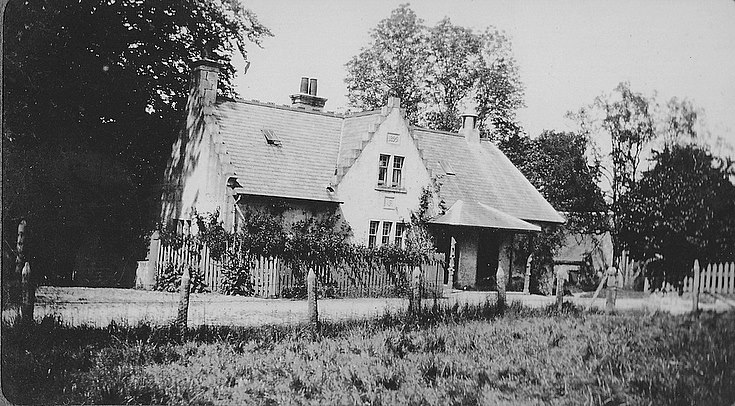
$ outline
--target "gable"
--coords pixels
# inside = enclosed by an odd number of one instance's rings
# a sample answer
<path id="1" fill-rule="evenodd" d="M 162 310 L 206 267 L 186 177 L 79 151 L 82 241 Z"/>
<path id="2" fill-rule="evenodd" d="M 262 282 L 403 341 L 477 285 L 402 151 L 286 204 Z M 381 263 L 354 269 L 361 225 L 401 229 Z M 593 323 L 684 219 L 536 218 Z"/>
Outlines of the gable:
<path id="1" fill-rule="evenodd" d="M 326 201 L 338 201 L 336 195 L 326 190 L 332 179 L 339 149 L 342 118 L 331 114 L 247 101 L 220 101 L 214 108 L 222 141 L 240 187 L 237 192 L 246 194 Z"/>

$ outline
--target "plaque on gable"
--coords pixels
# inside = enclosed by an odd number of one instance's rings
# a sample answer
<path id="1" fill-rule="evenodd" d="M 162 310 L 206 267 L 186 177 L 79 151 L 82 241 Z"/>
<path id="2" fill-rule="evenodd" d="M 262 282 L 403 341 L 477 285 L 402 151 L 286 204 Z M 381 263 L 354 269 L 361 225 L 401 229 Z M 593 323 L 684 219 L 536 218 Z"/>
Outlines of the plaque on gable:
<path id="1" fill-rule="evenodd" d="M 395 198 L 393 197 L 388 196 L 384 197 L 384 209 L 388 209 L 392 210 L 395 209 Z"/>
<path id="2" fill-rule="evenodd" d="M 388 132 L 387 135 L 387 142 L 396 144 L 399 143 L 400 135 L 397 133 Z"/>

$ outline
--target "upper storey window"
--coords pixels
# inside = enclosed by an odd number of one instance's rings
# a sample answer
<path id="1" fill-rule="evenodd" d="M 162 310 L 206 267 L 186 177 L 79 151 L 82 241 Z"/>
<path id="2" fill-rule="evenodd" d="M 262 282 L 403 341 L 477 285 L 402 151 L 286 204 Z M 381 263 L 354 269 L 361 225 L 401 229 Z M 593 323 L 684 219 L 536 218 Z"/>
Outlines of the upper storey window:
<path id="1" fill-rule="evenodd" d="M 402 188 L 403 182 L 403 175 L 404 157 L 381 154 L 379 158 L 378 173 L 378 186 L 381 187 Z"/>

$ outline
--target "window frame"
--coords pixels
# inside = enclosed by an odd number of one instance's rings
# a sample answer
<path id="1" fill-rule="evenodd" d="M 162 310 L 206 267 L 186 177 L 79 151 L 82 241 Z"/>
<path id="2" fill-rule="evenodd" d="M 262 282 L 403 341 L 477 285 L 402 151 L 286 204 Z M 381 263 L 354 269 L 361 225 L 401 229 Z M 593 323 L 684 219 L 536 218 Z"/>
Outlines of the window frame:
<path id="1" fill-rule="evenodd" d="M 369 224 L 368 233 L 368 248 L 373 248 L 377 246 L 377 240 L 378 232 L 380 229 L 380 221 L 370 220 Z M 375 227 L 373 230 L 373 225 L 375 225 Z"/>
<path id="2" fill-rule="evenodd" d="M 388 220 L 369 220 L 367 245 L 368 248 L 375 248 L 388 245 L 396 245 L 402 248 L 404 247 L 408 225 L 405 221 L 400 220 L 396 221 Z"/>
<path id="3" fill-rule="evenodd" d="M 394 245 L 399 246 L 397 247 L 403 248 L 403 246 L 405 239 L 406 223 L 402 222 L 397 222 L 396 224 L 394 236 Z"/>
<path id="4" fill-rule="evenodd" d="M 378 173 L 378 186 L 388 187 L 388 170 L 391 166 L 392 156 L 387 154 L 379 154 Z M 388 158 L 384 160 L 384 157 Z"/>
<path id="5" fill-rule="evenodd" d="M 403 183 L 402 182 L 402 176 L 403 168 L 405 161 L 405 157 L 394 155 L 392 158 L 392 170 L 391 183 L 391 187 L 397 188 L 401 188 Z"/>
<path id="6" fill-rule="evenodd" d="M 385 154 L 379 154 L 377 187 L 382 188 L 386 188 L 398 190 L 402 190 L 403 186 L 403 170 L 405 167 L 405 156 Z"/>
<path id="7" fill-rule="evenodd" d="M 381 246 L 390 245 L 391 243 L 391 239 L 393 228 L 393 222 L 389 221 L 382 221 L 381 228 Z"/>

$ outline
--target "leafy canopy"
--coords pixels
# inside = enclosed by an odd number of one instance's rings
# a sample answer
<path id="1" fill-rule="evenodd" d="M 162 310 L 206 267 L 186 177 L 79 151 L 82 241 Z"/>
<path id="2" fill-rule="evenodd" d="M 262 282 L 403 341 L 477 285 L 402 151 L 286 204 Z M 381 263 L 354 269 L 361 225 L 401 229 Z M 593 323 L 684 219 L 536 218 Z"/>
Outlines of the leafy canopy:
<path id="1" fill-rule="evenodd" d="M 258 43 L 271 32 L 235 0 L 186 0 L 44 1 L 11 1 L 6 8 L 4 31 L 4 108 L 3 157 L 5 162 L 3 208 L 5 230 L 13 231 L 20 217 L 27 217 L 36 246 L 29 249 L 43 273 L 70 271 L 80 246 L 86 244 L 107 249 L 109 256 L 141 257 L 147 231 L 153 227 L 160 190 L 159 179 L 177 133 L 187 95 L 188 65 L 192 60 L 207 56 L 222 63 L 221 93 L 232 94 L 233 60 L 236 51 L 246 57 L 248 43 Z M 13 241 L 12 235 L 5 234 L 4 239 Z"/>
<path id="2" fill-rule="evenodd" d="M 584 134 L 567 132 L 545 131 L 535 139 L 525 135 L 514 135 L 499 142 L 499 147 L 520 170 L 524 175 L 557 210 L 567 213 L 567 223 L 562 227 L 544 227 L 540 234 L 532 236 L 520 236 L 515 243 L 520 251 L 534 255 L 534 267 L 532 276 L 539 279 L 547 270 L 543 265 L 552 264 L 554 255 L 564 242 L 566 232 L 594 233 L 602 228 L 600 212 L 605 208 L 602 192 L 597 184 L 600 176 L 598 164 L 588 164 L 589 141 Z"/>
<path id="3" fill-rule="evenodd" d="M 730 179 L 735 179 L 735 165 L 732 161 L 715 158 L 706 148 L 694 145 L 672 144 L 653 154 L 654 167 L 645 173 L 631 192 L 623 196 L 621 205 L 626 208 L 622 215 L 621 239 L 634 258 L 659 258 L 668 280 L 673 283 L 680 283 L 692 266 L 694 259 L 698 259 L 703 263 L 735 259 L 735 186 Z"/>
<path id="4" fill-rule="evenodd" d="M 511 44 L 507 36 L 493 27 L 488 27 L 484 32 L 478 33 L 470 29 L 452 24 L 449 18 L 445 18 L 432 27 L 427 27 L 406 3 L 391 12 L 391 16 L 381 21 L 371 32 L 372 42 L 346 64 L 348 74 L 346 80 L 349 103 L 354 107 L 366 110 L 380 108 L 389 96 L 400 97 L 411 123 L 439 130 L 453 131 L 459 128 L 459 115 L 469 108 L 478 114 L 479 128 L 484 135 L 491 135 L 492 127 L 500 129 L 499 134 L 518 133 L 520 129 L 514 112 L 523 105 L 523 90 L 516 62 L 512 55 Z"/>

